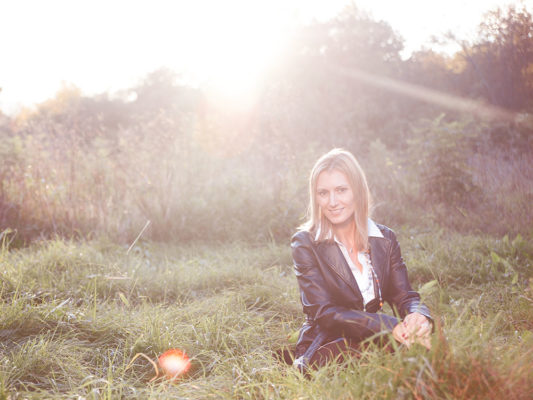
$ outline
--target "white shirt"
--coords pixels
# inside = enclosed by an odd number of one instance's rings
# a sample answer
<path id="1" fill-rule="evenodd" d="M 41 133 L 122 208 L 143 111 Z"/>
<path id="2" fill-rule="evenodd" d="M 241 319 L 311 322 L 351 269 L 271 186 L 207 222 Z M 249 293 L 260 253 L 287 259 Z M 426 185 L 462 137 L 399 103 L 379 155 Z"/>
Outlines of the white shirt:
<path id="1" fill-rule="evenodd" d="M 341 242 L 334 238 L 335 241 L 342 252 L 355 278 L 363 299 L 365 305 L 375 298 L 374 283 L 371 269 L 368 257 L 368 253 L 360 252 L 357 253 L 357 257 L 359 262 L 363 268 L 362 273 L 359 269 L 353 262 L 346 247 Z"/>
<path id="2" fill-rule="evenodd" d="M 365 305 L 375 298 L 374 283 L 370 261 L 368 253 L 358 252 L 358 260 L 363 268 L 362 273 L 353 262 L 346 247 L 334 237 L 335 241 L 342 252 L 353 274 L 362 295 L 363 299 Z M 368 237 L 379 237 L 383 238 L 383 235 L 375 223 L 370 219 L 368 219 Z"/>

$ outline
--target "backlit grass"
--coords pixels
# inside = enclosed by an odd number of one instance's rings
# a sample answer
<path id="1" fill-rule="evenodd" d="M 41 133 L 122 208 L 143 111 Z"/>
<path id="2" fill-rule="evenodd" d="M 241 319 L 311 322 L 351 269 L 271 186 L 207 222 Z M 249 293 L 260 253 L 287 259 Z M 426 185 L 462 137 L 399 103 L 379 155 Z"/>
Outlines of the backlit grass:
<path id="1" fill-rule="evenodd" d="M 331 366 L 312 373 L 310 380 L 272 358 L 273 351 L 289 344 L 288 339 L 304 321 L 287 244 L 255 246 L 242 243 L 219 245 L 189 245 L 183 246 L 140 243 L 127 255 L 127 248 L 101 240 L 82 242 L 59 240 L 41 242 L 22 250 L 2 251 L 0 257 L 0 398 L 83 398 L 88 399 L 145 398 L 333 399 L 380 398 L 530 398 L 533 394 L 532 366 L 533 362 L 533 293 L 531 268 L 533 253 L 530 242 L 520 237 L 499 240 L 439 232 L 418 232 L 405 230 L 399 234 L 413 284 L 436 315 L 437 327 L 432 350 L 399 348 L 392 355 L 370 347 L 360 359 L 351 359 L 341 366 Z M 185 350 L 192 360 L 192 370 L 174 385 L 160 379 L 150 382 L 155 373 L 151 364 L 141 356 L 127 368 L 135 354 L 143 353 L 155 360 L 163 351 L 175 347 Z"/>

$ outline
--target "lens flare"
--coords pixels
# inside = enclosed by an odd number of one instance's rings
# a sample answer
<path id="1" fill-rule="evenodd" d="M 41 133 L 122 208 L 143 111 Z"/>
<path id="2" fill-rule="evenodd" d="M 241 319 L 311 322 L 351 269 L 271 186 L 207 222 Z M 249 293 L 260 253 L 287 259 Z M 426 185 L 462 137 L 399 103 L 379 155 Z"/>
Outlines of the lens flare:
<path id="1" fill-rule="evenodd" d="M 185 373 L 190 369 L 191 365 L 189 358 L 185 353 L 180 350 L 176 349 L 171 349 L 159 356 L 158 361 L 161 368 L 164 372 L 168 379 L 173 380 L 177 379 L 181 375 Z"/>
<path id="2" fill-rule="evenodd" d="M 431 103 L 450 109 L 466 113 L 474 114 L 484 119 L 516 122 L 520 121 L 520 117 L 517 113 L 473 99 L 464 98 L 436 90 L 371 73 L 353 68 L 347 68 L 330 64 L 326 64 L 329 70 L 351 78 L 368 85 L 398 93 L 405 96 Z"/>

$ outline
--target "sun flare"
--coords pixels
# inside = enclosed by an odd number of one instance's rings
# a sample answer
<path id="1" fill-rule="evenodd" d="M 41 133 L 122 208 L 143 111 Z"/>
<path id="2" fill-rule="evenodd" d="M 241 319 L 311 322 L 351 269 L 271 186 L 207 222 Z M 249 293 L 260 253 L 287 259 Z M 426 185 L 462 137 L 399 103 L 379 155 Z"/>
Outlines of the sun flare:
<path id="1" fill-rule="evenodd" d="M 188 12 L 191 16 L 187 26 L 182 26 L 180 30 L 187 36 L 186 47 L 180 52 L 175 53 L 175 59 L 169 61 L 175 67 L 183 66 L 184 55 L 187 59 L 187 69 L 195 81 L 210 95 L 238 108 L 250 106 L 260 90 L 261 82 L 266 73 L 279 59 L 283 41 L 287 39 L 288 18 L 280 8 L 260 2 L 234 0 L 226 2 L 192 3 Z M 202 9 L 202 4 L 209 6 L 208 10 Z"/>
<path id="2" fill-rule="evenodd" d="M 169 380 L 174 380 L 181 375 L 185 373 L 190 369 L 191 365 L 190 361 L 187 355 L 183 352 L 177 349 L 171 349 L 159 356 L 158 361 L 160 366 Z"/>

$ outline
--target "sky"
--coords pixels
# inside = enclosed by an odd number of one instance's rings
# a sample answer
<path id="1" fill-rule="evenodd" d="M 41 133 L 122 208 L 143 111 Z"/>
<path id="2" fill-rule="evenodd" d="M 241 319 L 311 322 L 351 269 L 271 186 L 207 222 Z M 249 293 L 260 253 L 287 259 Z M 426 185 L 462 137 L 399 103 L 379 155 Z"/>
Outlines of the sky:
<path id="1" fill-rule="evenodd" d="M 135 86 L 149 73 L 163 66 L 181 72 L 186 76 L 214 85 L 227 92 L 243 91 L 253 83 L 267 66 L 275 62 L 278 50 L 296 24 L 333 18 L 350 0 L 62 0 L 0 0 L 0 111 L 13 115 L 25 106 L 30 106 L 50 98 L 64 85 L 74 85 L 87 95 L 117 91 Z M 432 48 L 431 38 L 452 31 L 461 38 L 472 39 L 485 11 L 509 4 L 524 4 L 531 12 L 533 0 L 354 0 L 355 4 L 375 19 L 387 21 L 405 40 L 404 58 L 421 47 Z M 455 47 L 441 48 L 435 50 L 453 52 Z"/>

